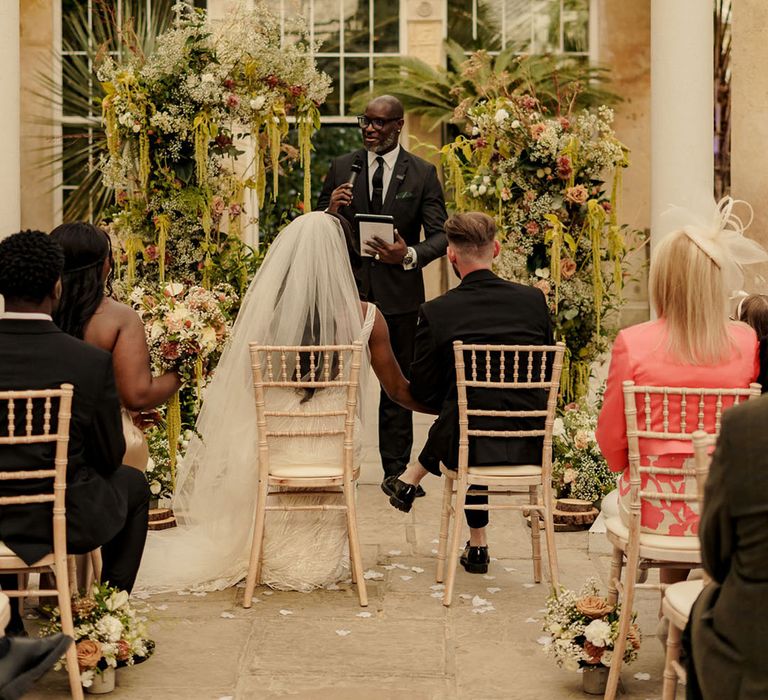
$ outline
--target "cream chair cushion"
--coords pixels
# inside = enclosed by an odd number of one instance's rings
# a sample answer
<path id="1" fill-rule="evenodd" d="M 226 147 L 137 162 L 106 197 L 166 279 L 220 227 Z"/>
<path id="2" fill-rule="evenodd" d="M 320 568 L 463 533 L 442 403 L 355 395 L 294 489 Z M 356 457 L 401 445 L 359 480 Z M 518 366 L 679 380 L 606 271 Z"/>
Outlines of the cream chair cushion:
<path id="1" fill-rule="evenodd" d="M 640 558 L 686 563 L 700 563 L 699 537 L 678 537 L 640 533 L 639 539 L 640 553 Z M 607 518 L 606 523 L 607 537 L 616 546 L 626 550 L 629 534 L 628 527 L 617 516 Z"/>
<path id="2" fill-rule="evenodd" d="M 16 555 L 10 548 L 6 546 L 4 542 L 0 541 L 0 557 L 15 557 Z"/>
<path id="3" fill-rule="evenodd" d="M 541 466 L 531 465 L 515 465 L 511 466 L 508 465 L 504 466 L 491 466 L 469 467 L 468 471 L 469 475 L 487 476 L 512 477 L 529 477 L 540 476 L 542 471 Z"/>
<path id="4" fill-rule="evenodd" d="M 284 478 L 318 478 L 339 477 L 343 476 L 343 467 L 339 465 L 315 464 L 271 464 L 269 475 L 273 477 Z M 353 472 L 358 472 L 360 467 L 358 465 L 353 468 Z"/>

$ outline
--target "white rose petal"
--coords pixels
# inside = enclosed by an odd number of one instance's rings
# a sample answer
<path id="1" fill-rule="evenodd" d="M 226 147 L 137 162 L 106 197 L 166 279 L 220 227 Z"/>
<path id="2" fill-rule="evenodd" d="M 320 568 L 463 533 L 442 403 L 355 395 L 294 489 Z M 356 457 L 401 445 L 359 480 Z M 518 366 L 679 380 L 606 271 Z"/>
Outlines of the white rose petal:
<path id="1" fill-rule="evenodd" d="M 491 594 L 494 594 L 500 591 L 501 591 L 501 589 L 497 587 L 489 587 L 485 589 L 487 590 L 486 591 Z"/>
<path id="2" fill-rule="evenodd" d="M 384 578 L 384 574 L 381 573 L 374 570 L 369 570 L 364 572 L 364 579 L 369 580 L 380 580 Z"/>
<path id="3" fill-rule="evenodd" d="M 398 556 L 402 554 L 401 550 L 390 550 L 388 553 L 389 556 Z"/>
<path id="4" fill-rule="evenodd" d="M 407 581 L 412 580 L 413 577 L 408 575 L 401 575 L 400 577 L 403 581 Z"/>
<path id="5" fill-rule="evenodd" d="M 370 612 L 364 611 L 356 614 L 357 617 L 364 618 L 368 618 L 372 617 L 372 613 Z"/>
<path id="6" fill-rule="evenodd" d="M 503 124 L 504 121 L 509 118 L 509 114 L 507 110 L 503 109 L 500 109 L 495 112 L 494 119 L 498 126 L 499 125 Z"/>
<path id="7" fill-rule="evenodd" d="M 652 676 L 648 673 L 640 672 L 636 673 L 635 673 L 633 677 L 637 680 L 646 681 L 650 680 Z"/>
<path id="8" fill-rule="evenodd" d="M 338 629 L 340 630 L 336 630 L 336 634 L 339 636 L 343 637 L 347 636 L 352 633 L 351 632 L 350 630 Z"/>
<path id="9" fill-rule="evenodd" d="M 280 611 L 279 609 L 279 614 L 284 616 L 288 616 L 293 614 L 293 611 L 285 609 L 281 609 Z"/>
<path id="10" fill-rule="evenodd" d="M 423 573 L 424 571 L 424 569 L 420 567 L 415 566 L 410 569 L 416 573 Z"/>
<path id="11" fill-rule="evenodd" d="M 235 615 L 233 613 L 229 612 L 222 612 L 220 615 L 221 618 L 228 619 L 235 619 Z"/>

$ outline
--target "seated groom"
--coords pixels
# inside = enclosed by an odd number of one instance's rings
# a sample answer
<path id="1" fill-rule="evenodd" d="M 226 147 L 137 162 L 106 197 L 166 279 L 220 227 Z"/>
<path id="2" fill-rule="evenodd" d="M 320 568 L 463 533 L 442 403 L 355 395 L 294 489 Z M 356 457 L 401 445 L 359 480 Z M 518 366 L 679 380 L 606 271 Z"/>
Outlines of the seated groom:
<path id="1" fill-rule="evenodd" d="M 125 447 L 121 424 L 120 409 L 110 355 L 57 329 L 50 317 L 60 297 L 64 255 L 58 243 L 40 231 L 24 231 L 0 240 L 0 291 L 5 301 L 5 313 L 0 315 L 0 390 L 49 389 L 67 382 L 74 386 L 68 455 L 66 509 L 68 552 L 81 554 L 102 546 L 103 567 L 102 580 L 129 592 L 134 584 L 146 538 L 150 492 L 142 472 L 120 464 Z M 0 540 L 30 565 L 52 550 L 51 504 L 4 506 L 0 511 Z M 54 444 L 5 445 L 0 450 L 0 470 L 14 470 L 53 463 Z M 13 496 L 29 488 L 29 481 L 0 481 L 0 496 Z M 24 633 L 17 605 L 7 634 Z M 14 588 L 15 576 L 0 577 L 0 587 Z M 0 405 L 0 425 L 7 424 L 7 404 Z"/>
<path id="2" fill-rule="evenodd" d="M 462 284 L 444 295 L 422 305 L 419 314 L 414 359 L 411 369 L 411 392 L 417 400 L 440 412 L 430 430 L 428 439 L 417 461 L 410 464 L 402 475 L 390 479 L 391 504 L 406 513 L 411 509 L 417 485 L 429 472 L 440 476 L 440 463 L 451 469 L 457 469 L 459 436 L 457 394 L 453 342 L 458 339 L 467 343 L 538 345 L 553 343 L 549 310 L 544 296 L 539 289 L 499 279 L 492 271 L 493 260 L 500 252 L 494 219 L 484 214 L 472 212 L 453 215 L 444 223 L 448 243 L 447 256 Z M 470 463 L 477 466 L 537 463 L 541 455 L 541 438 L 506 439 L 492 438 L 473 438 L 470 442 Z M 488 511 L 465 510 L 471 537 L 460 560 L 465 569 L 472 573 L 487 573 L 489 560 L 485 529 L 488 522 Z M 546 397 L 542 399 L 539 391 L 518 392 L 506 396 L 504 406 L 497 405 L 498 400 L 487 407 L 508 410 L 545 407 Z M 487 496 L 467 495 L 467 504 L 487 503 Z"/>

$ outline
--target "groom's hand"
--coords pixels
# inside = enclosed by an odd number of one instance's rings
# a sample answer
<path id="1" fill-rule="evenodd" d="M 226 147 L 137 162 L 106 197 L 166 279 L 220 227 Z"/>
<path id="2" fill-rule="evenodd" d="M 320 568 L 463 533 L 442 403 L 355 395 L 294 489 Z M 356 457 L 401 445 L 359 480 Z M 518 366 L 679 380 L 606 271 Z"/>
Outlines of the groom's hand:
<path id="1" fill-rule="evenodd" d="M 407 247 L 404 241 L 395 228 L 394 233 L 395 242 L 391 244 L 376 236 L 366 244 L 366 253 L 385 263 L 399 265 L 402 263 L 407 251 Z"/>

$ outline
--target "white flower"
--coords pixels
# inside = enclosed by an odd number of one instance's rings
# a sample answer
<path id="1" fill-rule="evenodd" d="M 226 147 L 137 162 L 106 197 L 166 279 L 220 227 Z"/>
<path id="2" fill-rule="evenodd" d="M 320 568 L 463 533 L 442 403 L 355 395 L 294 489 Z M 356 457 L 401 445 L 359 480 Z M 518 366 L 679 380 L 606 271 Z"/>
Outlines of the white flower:
<path id="1" fill-rule="evenodd" d="M 215 81 L 214 75 L 210 73 L 203 73 L 201 76 L 201 82 L 204 83 L 211 83 Z"/>
<path id="2" fill-rule="evenodd" d="M 487 185 L 491 183 L 491 177 L 487 175 L 483 177 L 483 183 Z"/>
<path id="3" fill-rule="evenodd" d="M 600 647 L 604 647 L 610 644 L 612 640 L 611 635 L 611 625 L 603 620 L 595 619 L 587 625 L 584 631 L 584 635 L 589 642 L 595 646 Z"/>
<path id="4" fill-rule="evenodd" d="M 478 188 L 476 184 L 471 184 L 469 190 L 470 188 L 470 192 L 473 196 L 477 196 L 478 192 Z"/>
<path id="5" fill-rule="evenodd" d="M 522 125 L 521 124 L 519 120 L 515 120 L 511 122 L 510 127 L 514 129 L 518 128 Z"/>
<path id="6" fill-rule="evenodd" d="M 119 619 L 111 615 L 106 615 L 96 623 L 96 630 L 107 642 L 116 642 L 120 640 L 123 632 L 123 626 Z"/>
<path id="7" fill-rule="evenodd" d="M 495 112 L 494 119 L 497 125 L 501 126 L 505 120 L 509 118 L 509 113 L 504 109 L 500 109 Z"/>
<path id="8" fill-rule="evenodd" d="M 250 100 L 249 104 L 251 108 L 256 111 L 261 110 L 264 106 L 266 99 L 264 95 L 260 95 Z"/>
<path id="9" fill-rule="evenodd" d="M 80 673 L 80 679 L 81 683 L 84 688 L 88 688 L 92 686 L 96 671 L 93 669 L 88 669 Z"/>
<path id="10" fill-rule="evenodd" d="M 129 601 L 129 595 L 125 590 L 120 590 L 112 593 L 105 603 L 108 610 L 113 611 L 119 609 Z"/>
<path id="11" fill-rule="evenodd" d="M 552 623 L 552 624 L 548 626 L 547 631 L 548 631 L 553 635 L 559 635 L 562 631 L 562 625 L 558 623 Z"/>
<path id="12" fill-rule="evenodd" d="M 535 275 L 540 278 L 545 279 L 549 279 L 550 275 L 550 271 L 549 268 L 538 268 L 536 269 L 535 270 Z"/>
<path id="13" fill-rule="evenodd" d="M 479 135 L 480 133 L 480 129 L 476 126 L 475 125 L 472 129 L 472 135 L 475 136 Z"/>
<path id="14" fill-rule="evenodd" d="M 579 667 L 579 661 L 571 657 L 566 657 L 563 663 L 563 667 L 567 670 L 573 672 L 578 671 Z"/>
<path id="15" fill-rule="evenodd" d="M 155 470 L 156 464 L 152 457 L 149 457 L 147 463 L 146 472 L 151 472 Z"/>
<path id="16" fill-rule="evenodd" d="M 154 321 L 150 328 L 150 340 L 154 341 L 158 339 L 164 335 L 165 331 L 161 322 L 159 321 Z"/>
<path id="17" fill-rule="evenodd" d="M 180 294 L 184 291 L 184 285 L 178 282 L 174 283 L 173 282 L 166 285 L 164 289 L 165 293 L 169 296 L 174 297 Z"/>
<path id="18" fill-rule="evenodd" d="M 566 484 L 571 483 L 575 480 L 576 476 L 576 471 L 572 468 L 568 468 L 564 470 L 563 477 L 563 482 Z"/>
<path id="19" fill-rule="evenodd" d="M 482 184 L 477 188 L 477 190 L 479 195 L 484 195 L 487 193 L 487 189 L 486 185 Z"/>
<path id="20" fill-rule="evenodd" d="M 600 658 L 601 663 L 606 666 L 610 667 L 614 651 L 610 650 L 605 650 Z"/>
<path id="21" fill-rule="evenodd" d="M 153 481 L 150 485 L 150 492 L 154 495 L 158 495 L 162 489 L 162 487 L 159 481 Z"/>
<path id="22" fill-rule="evenodd" d="M 139 123 L 134 123 L 132 127 L 133 132 L 138 133 L 141 129 L 141 127 Z"/>
<path id="23" fill-rule="evenodd" d="M 562 418 L 558 417 L 559 418 L 555 418 L 553 425 L 553 437 L 559 437 L 565 435 L 565 428 L 564 423 Z"/>

